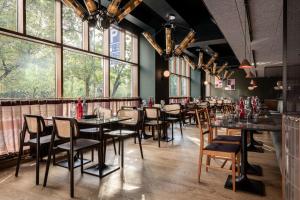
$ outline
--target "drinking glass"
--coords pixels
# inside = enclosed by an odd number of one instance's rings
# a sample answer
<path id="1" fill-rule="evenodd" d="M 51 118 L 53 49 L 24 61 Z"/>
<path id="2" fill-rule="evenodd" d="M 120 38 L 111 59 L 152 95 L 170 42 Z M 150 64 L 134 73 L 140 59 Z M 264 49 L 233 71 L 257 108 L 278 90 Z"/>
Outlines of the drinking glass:
<path id="1" fill-rule="evenodd" d="M 72 102 L 71 105 L 70 114 L 73 119 L 76 115 L 76 106 L 74 102 Z"/>
<path id="2" fill-rule="evenodd" d="M 247 108 L 245 108 L 245 112 L 247 120 L 247 125 L 249 123 L 249 119 L 251 114 L 251 109 Z"/>

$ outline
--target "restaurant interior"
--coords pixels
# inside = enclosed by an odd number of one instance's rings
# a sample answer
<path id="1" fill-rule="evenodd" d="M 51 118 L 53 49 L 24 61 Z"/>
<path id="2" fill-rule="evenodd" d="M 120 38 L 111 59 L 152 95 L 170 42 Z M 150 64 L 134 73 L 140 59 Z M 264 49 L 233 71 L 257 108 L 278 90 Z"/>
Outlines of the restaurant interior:
<path id="1" fill-rule="evenodd" d="M 300 200 L 300 0 L 290 0 L 138 0 L 0 0 L 0 200 L 55 199 L 143 200 L 244 199 Z"/>

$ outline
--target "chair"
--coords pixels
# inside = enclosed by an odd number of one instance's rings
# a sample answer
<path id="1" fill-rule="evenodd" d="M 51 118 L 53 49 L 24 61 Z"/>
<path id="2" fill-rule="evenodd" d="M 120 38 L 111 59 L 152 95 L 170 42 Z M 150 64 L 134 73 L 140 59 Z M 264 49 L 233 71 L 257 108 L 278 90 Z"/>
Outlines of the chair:
<path id="1" fill-rule="evenodd" d="M 206 163 L 206 171 L 208 171 L 208 168 L 212 168 L 225 170 L 230 172 L 231 171 L 232 175 L 232 179 L 233 191 L 236 191 L 236 186 L 235 182 L 236 174 L 236 162 L 238 165 L 237 169 L 238 175 L 240 172 L 239 164 L 240 162 L 240 145 L 236 144 L 230 144 L 212 143 L 212 139 L 213 135 L 211 127 L 208 127 L 208 131 L 204 131 L 201 118 L 209 118 L 209 116 L 207 116 L 206 110 L 202 109 L 200 110 L 196 109 L 196 117 L 198 122 L 198 126 L 200 131 L 200 151 L 198 169 L 198 181 L 200 182 L 202 163 L 203 156 L 206 155 L 207 156 Z M 232 162 L 232 169 L 230 170 L 223 169 L 224 165 L 220 168 L 210 166 L 210 160 L 213 156 L 213 158 L 229 160 L 229 158 Z M 205 147 L 204 141 L 205 139 L 204 135 L 208 135 L 208 143 Z"/>
<path id="2" fill-rule="evenodd" d="M 121 118 L 123 117 L 130 118 L 132 118 L 131 119 L 119 122 L 119 124 L 121 127 L 117 130 L 107 132 L 103 135 L 107 135 L 111 137 L 117 137 L 119 140 L 119 150 L 121 157 L 121 166 L 123 169 L 124 165 L 124 139 L 133 136 L 138 138 L 139 146 L 142 159 L 144 158 L 143 153 L 141 141 L 141 136 L 139 132 L 140 125 L 140 121 L 139 112 L 138 110 L 130 109 L 132 110 L 126 109 L 122 109 L 117 112 L 117 116 Z"/>
<path id="3" fill-rule="evenodd" d="M 93 128 L 95 127 L 89 128 L 82 128 L 84 127 L 80 128 L 80 135 L 81 133 L 82 137 L 86 137 L 96 139 L 98 139 L 98 137 L 97 137 L 99 133 L 99 128 Z M 97 117 L 97 112 L 101 112 L 104 113 L 104 118 L 107 119 L 111 118 L 112 114 L 112 111 L 109 109 L 104 108 L 100 107 L 99 107 L 95 109 L 94 108 L 93 115 L 90 117 L 95 118 Z M 111 137 L 114 149 L 115 154 L 117 154 L 116 148 L 115 139 L 114 137 Z M 112 130 L 107 127 L 103 129 L 104 132 L 108 132 Z M 92 161 L 94 157 L 92 153 Z M 107 137 L 105 141 L 107 141 L 108 138 Z M 105 146 L 106 148 L 106 144 L 105 142 Z"/>
<path id="4" fill-rule="evenodd" d="M 183 136 L 182 127 L 182 115 L 181 108 L 180 104 L 169 104 L 164 106 L 165 115 L 164 120 L 167 122 L 171 123 L 172 133 L 172 139 L 174 139 L 173 133 L 174 134 L 173 126 L 175 126 L 172 124 L 179 122 L 181 134 L 181 136 Z"/>
<path id="5" fill-rule="evenodd" d="M 196 119 L 195 118 L 195 109 L 197 108 L 197 104 L 193 103 L 190 103 L 186 105 L 186 110 L 184 114 L 184 118 L 183 120 L 184 124 L 186 123 L 185 120 L 187 119 L 189 120 L 189 124 L 192 124 L 191 119 L 194 119 L 194 123 Z"/>
<path id="6" fill-rule="evenodd" d="M 57 117 L 53 117 L 53 129 L 48 157 L 47 162 L 43 186 L 45 187 L 47 183 L 48 176 L 51 159 L 51 155 L 53 148 L 54 138 L 56 137 L 65 140 L 69 141 L 62 144 L 56 146 L 57 149 L 60 149 L 68 152 L 68 158 L 70 165 L 69 164 L 70 178 L 70 196 L 74 198 L 74 156 L 76 152 L 80 153 L 81 161 L 81 173 L 83 173 L 83 152 L 97 147 L 98 151 L 98 164 L 100 165 L 101 158 L 100 157 L 100 142 L 96 140 L 79 138 L 79 128 L 77 122 L 74 118 Z M 101 169 L 99 166 L 99 174 Z"/>
<path id="7" fill-rule="evenodd" d="M 18 156 L 16 169 L 15 176 L 18 177 L 22 154 L 23 154 L 23 147 L 26 146 L 32 146 L 36 148 L 36 156 L 35 154 L 36 160 L 36 185 L 39 185 L 39 170 L 40 164 L 41 150 L 41 146 L 45 145 L 50 144 L 51 139 L 51 135 L 46 135 L 51 133 L 49 127 L 46 127 L 43 117 L 36 115 L 24 115 L 24 126 L 22 132 L 21 130 L 20 139 L 19 155 Z M 25 143 L 25 137 L 27 131 L 30 135 L 36 137 L 32 139 Z M 57 139 L 54 140 L 57 141 Z"/>
<path id="8" fill-rule="evenodd" d="M 241 143 L 241 136 L 237 136 L 223 135 L 216 135 L 213 139 L 212 137 L 212 142 L 215 143 L 232 144 L 236 144 L 240 145 Z M 211 118 L 204 118 L 204 122 L 205 124 L 206 122 L 208 127 L 211 127 Z M 207 108 L 205 108 L 204 111 L 206 116 L 209 116 L 209 112 Z M 210 128 L 211 130 L 212 132 L 212 129 Z"/>
<path id="9" fill-rule="evenodd" d="M 152 107 L 144 107 L 144 112 L 143 127 L 143 131 L 145 131 L 145 126 L 148 126 L 152 128 L 152 135 L 154 140 L 154 128 L 156 128 L 158 132 L 158 146 L 160 147 L 161 134 L 161 130 L 163 125 L 163 121 L 160 120 L 160 108 Z"/>

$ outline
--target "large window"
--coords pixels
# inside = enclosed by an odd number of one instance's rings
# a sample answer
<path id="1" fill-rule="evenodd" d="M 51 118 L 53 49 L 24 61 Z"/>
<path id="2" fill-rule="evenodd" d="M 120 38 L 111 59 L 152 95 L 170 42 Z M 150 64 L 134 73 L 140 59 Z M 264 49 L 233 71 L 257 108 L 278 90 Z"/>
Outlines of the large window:
<path id="1" fill-rule="evenodd" d="M 63 84 L 64 82 L 64 97 L 81 97 L 79 96 L 88 97 L 103 97 L 103 59 L 99 57 L 96 57 L 88 55 L 81 54 L 67 50 L 65 50 L 64 53 Z"/>
<path id="2" fill-rule="evenodd" d="M 55 1 L 53 0 L 26 0 L 26 34 L 41 38 L 55 41 Z"/>
<path id="3" fill-rule="evenodd" d="M 182 58 L 174 57 L 169 60 L 169 69 L 171 73 L 169 81 L 169 96 L 172 97 L 183 97 L 190 96 L 190 67 Z"/>
<path id="4" fill-rule="evenodd" d="M 55 97 L 56 86 L 55 69 L 55 48 L 48 46 L 22 40 L 6 36 L 0 35 L 0 98 L 38 98 Z"/>
<path id="5" fill-rule="evenodd" d="M 65 44 L 79 48 L 82 48 L 83 42 L 83 24 L 81 19 L 77 17 L 75 13 L 72 9 L 65 6 L 63 6 L 63 43 Z"/>
<path id="6" fill-rule="evenodd" d="M 107 30 L 100 30 L 89 26 L 87 22 L 83 22 L 75 13 L 73 10 L 67 7 L 59 0 L 28 0 L 24 1 L 16 0 L 0 0 L 0 26 L 1 30 L 0 37 L 0 98 L 45 98 L 66 97 L 70 98 L 85 97 L 95 98 L 100 97 L 138 97 L 138 37 L 132 33 L 113 25 Z"/>
<path id="7" fill-rule="evenodd" d="M 3 28 L 15 31 L 17 30 L 17 0 L 0 0 L 0 27 Z"/>

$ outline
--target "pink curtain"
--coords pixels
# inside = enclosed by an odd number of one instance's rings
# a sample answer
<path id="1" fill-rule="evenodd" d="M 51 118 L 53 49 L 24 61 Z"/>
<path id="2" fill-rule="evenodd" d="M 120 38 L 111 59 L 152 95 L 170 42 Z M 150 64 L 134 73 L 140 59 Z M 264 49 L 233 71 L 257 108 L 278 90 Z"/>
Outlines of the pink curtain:
<path id="1" fill-rule="evenodd" d="M 60 100 L 52 100 L 48 102 L 46 101 L 37 102 L 39 101 L 25 102 L 29 105 L 21 105 L 26 103 L 13 101 L 9 102 L 6 101 L 1 104 L 0 100 L 0 156 L 7 155 L 13 153 L 17 153 L 19 149 L 19 142 L 20 132 L 22 128 L 24 120 L 23 118 L 24 114 L 32 114 L 44 116 L 70 116 L 70 112 L 71 102 L 63 102 Z M 89 101 L 88 106 L 88 114 L 92 114 L 94 109 L 99 106 L 111 109 L 114 114 L 123 106 L 139 106 L 140 100 L 137 98 L 132 99 L 128 98 L 129 99 L 119 99 L 121 100 L 113 99 L 114 100 L 106 99 L 101 99 L 93 100 Z M 29 140 L 29 134 L 27 134 L 25 140 Z M 50 122 L 46 122 L 46 124 Z"/>

